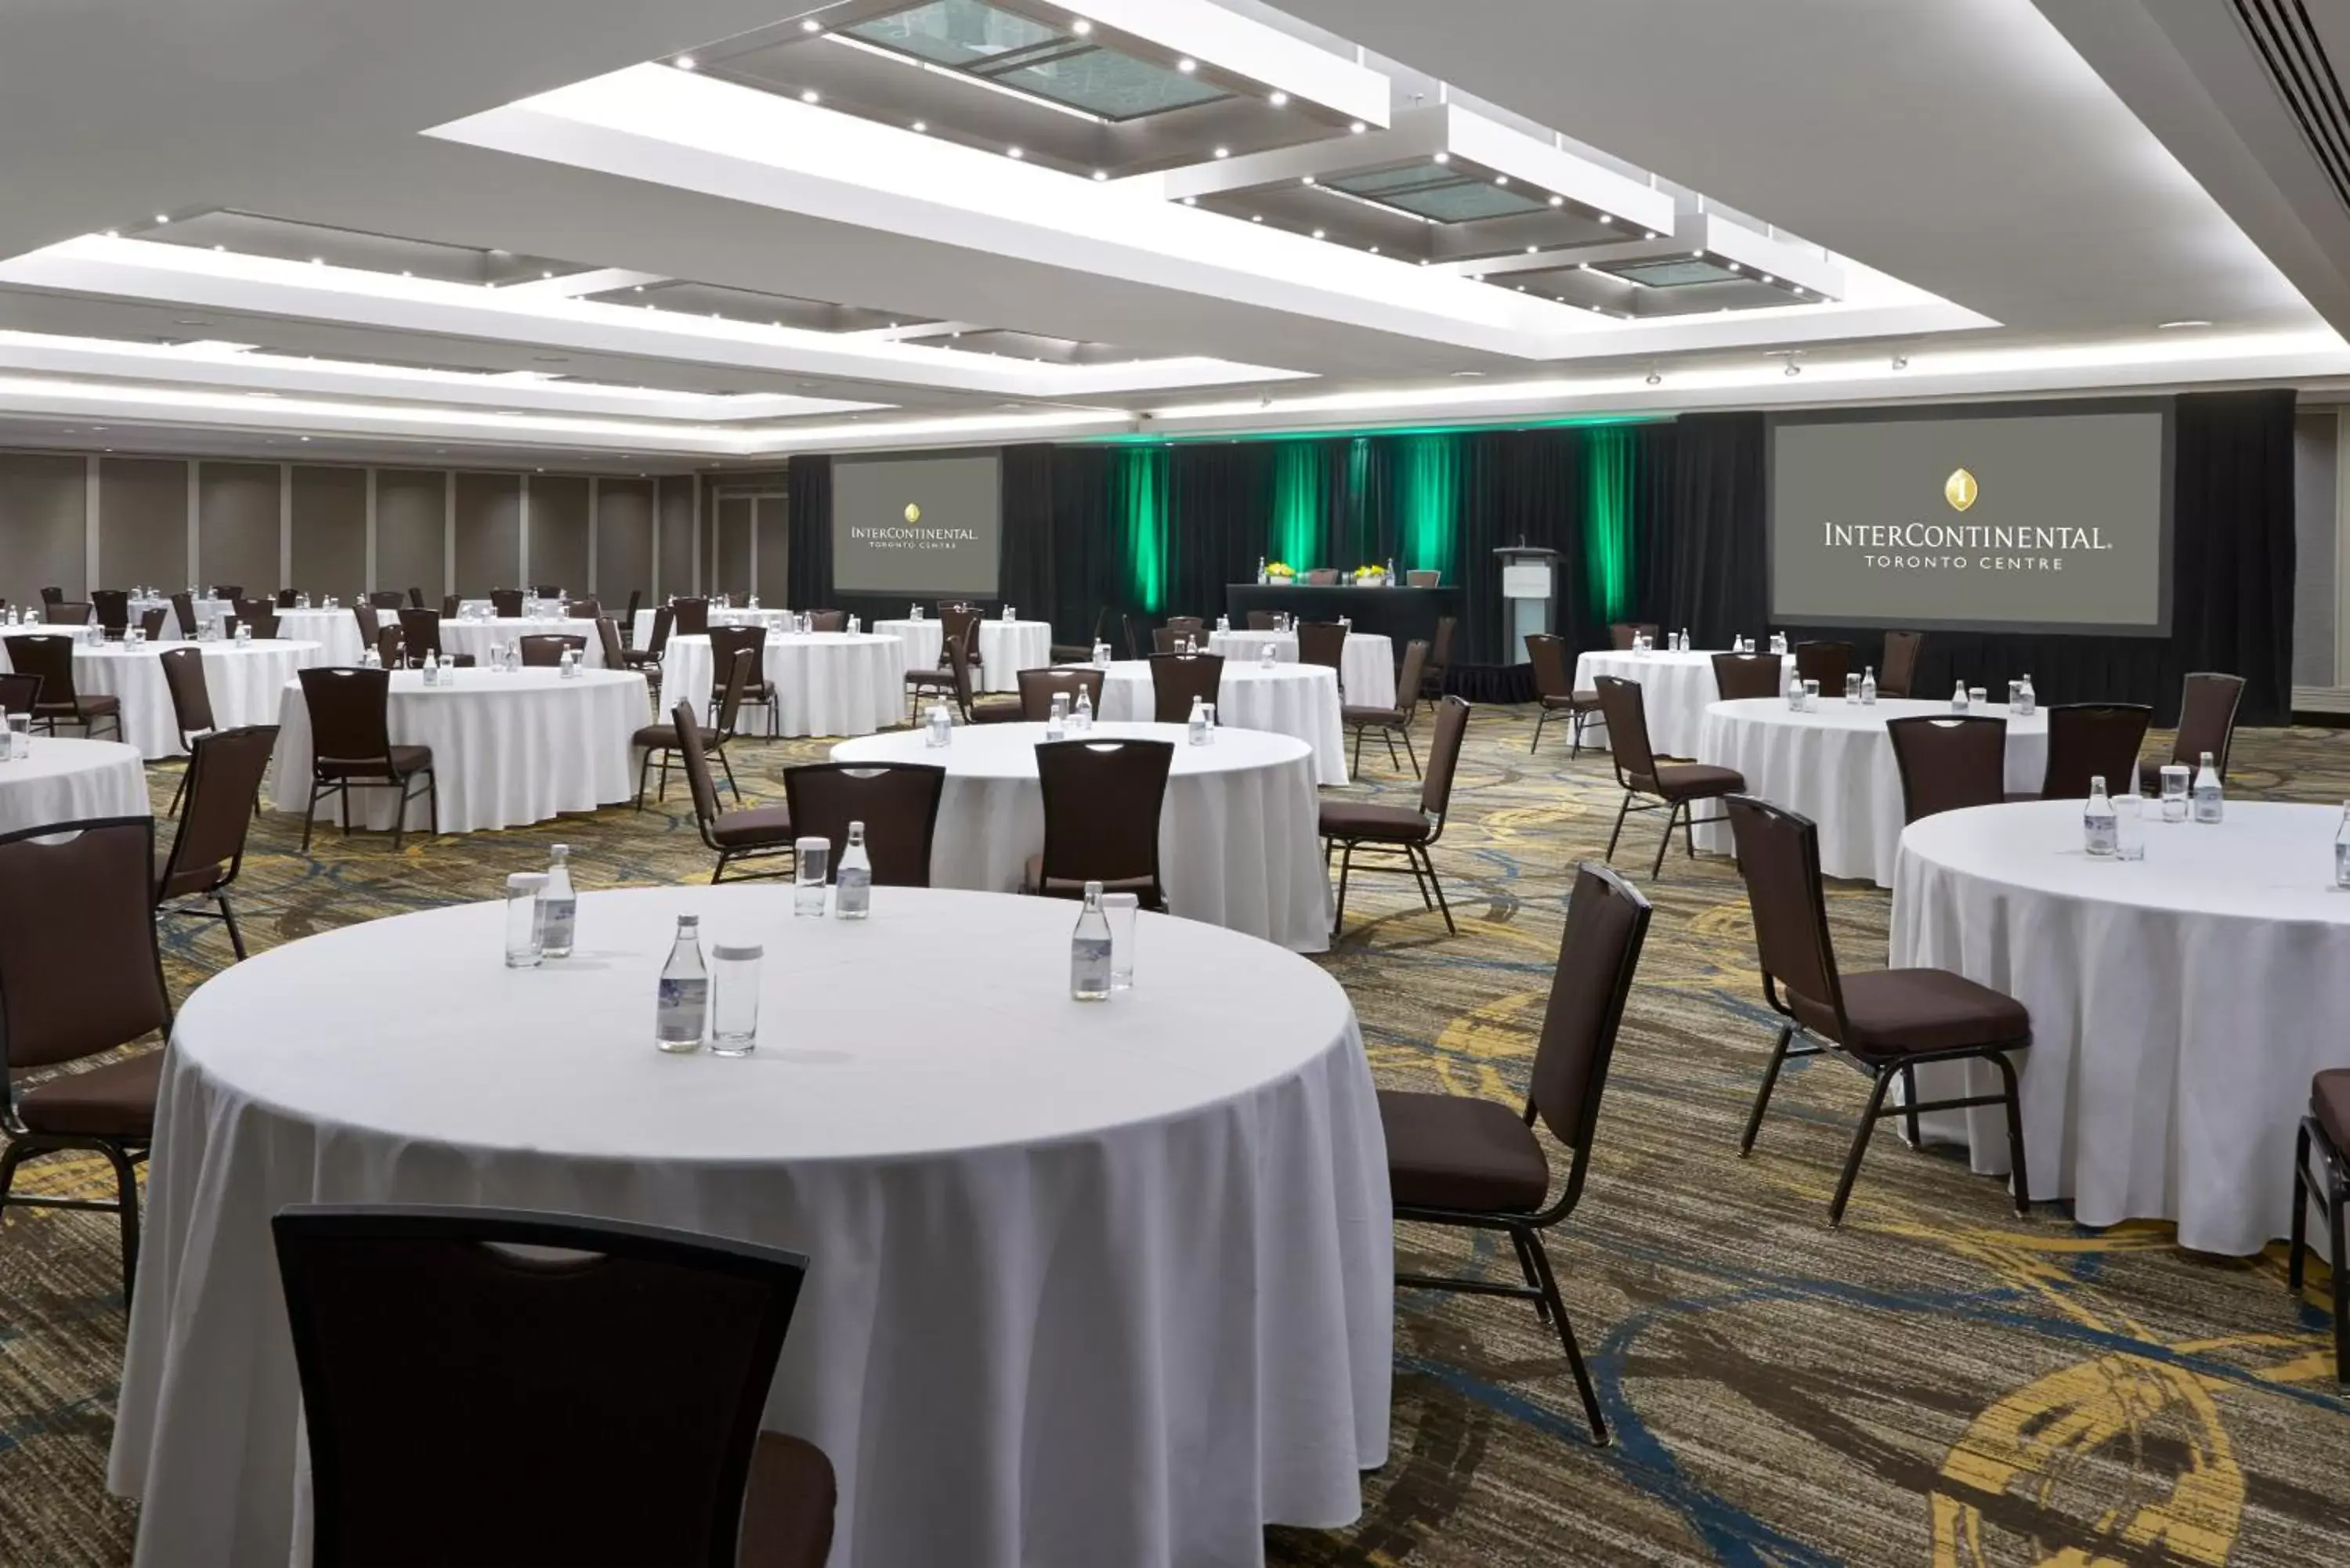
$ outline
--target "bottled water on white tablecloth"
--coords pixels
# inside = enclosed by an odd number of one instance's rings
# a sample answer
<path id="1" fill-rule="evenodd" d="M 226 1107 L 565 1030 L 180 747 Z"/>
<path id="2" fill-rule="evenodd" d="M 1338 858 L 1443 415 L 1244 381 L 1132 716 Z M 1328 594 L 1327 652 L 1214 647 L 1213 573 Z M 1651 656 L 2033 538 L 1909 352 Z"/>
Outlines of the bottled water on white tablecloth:
<path id="1" fill-rule="evenodd" d="M 2222 821 L 2224 808 L 2222 783 L 2216 768 L 2213 753 L 2206 751 L 2201 753 L 2191 793 L 2191 818 L 2197 824 L 2217 824 Z"/>
<path id="2" fill-rule="evenodd" d="M 2350 802 L 2345 802 L 2343 819 L 2334 840 L 2334 868 L 2335 885 L 2339 888 L 2350 888 Z"/>
<path id="3" fill-rule="evenodd" d="M 1202 745 L 1208 742 L 1208 722 L 1203 700 L 1195 695 L 1188 718 L 1188 742 L 1193 745 Z"/>
<path id="4" fill-rule="evenodd" d="M 2013 704 L 2015 715 L 2022 717 L 2031 717 L 2036 712 L 2036 695 L 2031 676 L 2026 672 L 2017 683 Z"/>
<path id="5" fill-rule="evenodd" d="M 834 915 L 841 919 L 862 919 L 868 917 L 872 869 L 865 838 L 865 826 L 860 820 L 849 822 L 847 841 L 835 876 Z"/>
<path id="6" fill-rule="evenodd" d="M 1862 705 L 1874 705 L 1877 701 L 1877 692 L 1872 667 L 1866 667 L 1861 681 L 1859 700 Z"/>
<path id="7" fill-rule="evenodd" d="M 926 745 L 932 748 L 941 748 L 951 744 L 951 719 L 946 705 L 941 702 L 933 704 L 930 711 L 927 722 Z"/>
<path id="8" fill-rule="evenodd" d="M 656 1043 L 662 1051 L 681 1054 L 697 1051 L 703 1042 L 707 1019 L 709 981 L 699 943 L 699 920 L 695 915 L 678 916 L 675 941 L 659 980 L 656 1011 Z"/>
<path id="9" fill-rule="evenodd" d="M 573 950 L 577 899 L 568 867 L 568 846 L 558 844 L 551 846 L 546 879 L 539 895 L 542 954 L 548 959 L 568 958 Z"/>
<path id="10" fill-rule="evenodd" d="M 1094 725 L 1095 717 L 1088 690 L 1081 686 L 1077 691 L 1075 708 L 1072 714 L 1072 728 L 1079 733 L 1090 732 Z"/>
<path id="11" fill-rule="evenodd" d="M 1107 1000 L 1111 994 L 1114 945 L 1110 928 L 1101 902 L 1101 883 L 1090 880 L 1085 886 L 1083 909 L 1073 930 L 1072 948 L 1071 992 L 1074 999 L 1087 1001 Z"/>
<path id="12" fill-rule="evenodd" d="M 1045 738 L 1048 741 L 1057 741 L 1064 738 L 1067 729 L 1068 698 L 1066 692 L 1055 692 L 1051 698 L 1045 730 Z"/>
<path id="13" fill-rule="evenodd" d="M 2103 858 L 2115 857 L 2117 846 L 2117 820 L 2116 809 L 2107 794 L 2104 775 L 2093 776 L 2090 794 L 2084 812 L 2085 849 L 2089 857 Z"/>
<path id="14" fill-rule="evenodd" d="M 1950 710 L 1953 714 L 1962 715 L 1968 713 L 1970 707 L 1970 694 L 1964 681 L 1960 680 L 1956 686 L 1950 705 Z"/>

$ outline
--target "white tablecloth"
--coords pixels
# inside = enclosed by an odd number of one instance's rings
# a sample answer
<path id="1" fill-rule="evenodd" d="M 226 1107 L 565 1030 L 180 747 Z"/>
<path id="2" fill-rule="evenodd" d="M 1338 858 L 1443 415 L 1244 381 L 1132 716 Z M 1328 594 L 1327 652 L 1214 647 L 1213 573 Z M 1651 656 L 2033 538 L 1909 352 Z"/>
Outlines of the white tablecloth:
<path id="1" fill-rule="evenodd" d="M 1017 674 L 1020 670 L 1046 667 L 1051 661 L 1052 627 L 1048 621 L 1021 620 L 1006 623 L 999 618 L 985 618 L 980 623 L 979 649 L 983 666 L 974 683 L 980 690 L 992 692 L 1014 692 L 1018 690 Z"/>
<path id="2" fill-rule="evenodd" d="M 778 732 L 788 736 L 866 734 L 902 721 L 906 711 L 902 646 L 896 639 L 868 632 L 854 633 L 769 634 L 761 658 L 764 676 L 776 689 Z M 681 701 L 691 701 L 704 719 L 712 693 L 712 663 L 708 635 L 671 636 L 663 659 L 662 701 L 666 711 Z M 744 733 L 766 733 L 765 714 L 746 704 L 741 722 Z"/>
<path id="3" fill-rule="evenodd" d="M 712 607 L 707 615 L 711 626 L 763 626 L 772 630 L 780 629 L 795 612 L 786 608 L 749 608 L 720 609 Z M 645 607 L 636 611 L 632 624 L 632 647 L 642 649 L 650 646 L 655 613 L 654 608 Z"/>
<path id="4" fill-rule="evenodd" d="M 1868 879 L 1884 888 L 1893 887 L 1897 856 L 1906 815 L 1898 763 L 1885 725 L 1894 718 L 1950 715 L 1948 701 L 1884 699 L 1868 707 L 1823 696 L 1817 711 L 1796 713 L 1781 699 L 1748 699 L 1710 706 L 1695 754 L 1702 762 L 1736 769 L 1744 776 L 1748 793 L 1812 818 L 1817 826 L 1822 872 L 1828 877 Z M 2019 719 L 1999 708 L 1987 711 L 2007 722 L 2005 789 L 2011 793 L 2038 792 L 2046 772 L 2046 710 Z M 1731 850 L 1731 832 L 1726 821 L 1698 827 L 1699 847 L 1725 854 Z"/>
<path id="5" fill-rule="evenodd" d="M 1313 748 L 1316 784 L 1339 786 L 1348 783 L 1346 738 L 1342 723 L 1336 672 L 1323 667 L 1278 662 L 1269 669 L 1228 659 L 1222 671 L 1217 701 L 1219 724 L 1295 736 Z M 1155 713 L 1155 688 L 1149 661 L 1115 661 L 1106 670 L 1099 718 L 1114 721 L 1151 722 Z"/>
<path id="6" fill-rule="evenodd" d="M 1300 952 L 1323 951 L 1328 943 L 1333 902 L 1318 840 L 1318 808 L 1310 748 L 1293 737 L 1252 730 L 1221 729 L 1213 745 L 1191 747 L 1180 725 L 1100 723 L 1094 734 L 1170 740 L 1175 749 L 1160 820 L 1160 876 L 1173 914 L 1259 936 Z M 935 886 L 1011 892 L 1021 887 L 1026 859 L 1044 848 L 1044 815 L 1033 748 L 1044 735 L 1043 724 L 1006 723 L 956 727 L 951 747 L 931 750 L 920 731 L 904 731 L 842 743 L 830 753 L 837 762 L 911 762 L 949 768 L 933 843 L 931 875 Z"/>
<path id="7" fill-rule="evenodd" d="M 28 758 L 0 762 L 0 836 L 57 823 L 121 816 L 144 816 L 152 815 L 143 761 L 134 747 L 112 742 L 33 735 Z M 5 735 L 0 735 L 0 749 L 6 745 Z"/>
<path id="8" fill-rule="evenodd" d="M 2164 825 L 2151 813 L 2143 862 L 2092 862 L 2082 850 L 2081 805 L 2072 802 L 2033 803 L 1936 815 L 1907 830 L 1894 893 L 1890 962 L 1948 968 L 2016 996 L 2032 1012 L 2034 1044 L 2016 1057 L 2033 1198 L 2071 1197 L 2078 1222 L 2097 1227 L 2132 1219 L 2173 1219 L 2183 1248 L 2245 1256 L 2289 1231 L 2292 1146 L 2314 1071 L 2350 1065 L 2341 1019 L 2350 1016 L 2350 894 L 2332 887 L 2333 841 L 2342 813 L 2332 806 L 2230 801 L 2221 826 Z M 1924 1137 L 1967 1143 L 1976 1170 L 2003 1174 L 2011 1168 L 2002 1113 L 1995 1107 L 1925 1116 Z M 1993 1093 L 1995 1072 L 1948 1067 L 1919 1072 L 1921 1098 L 1942 1098 L 1962 1081 Z"/>
<path id="9" fill-rule="evenodd" d="M 525 635 L 555 635 L 578 637 L 584 639 L 583 659 L 589 668 L 601 669 L 605 663 L 600 637 L 594 620 L 580 618 L 536 620 L 525 618 L 499 618 L 473 620 L 443 618 L 439 626 L 442 651 L 451 655 L 471 655 L 486 669 L 493 645 L 515 645 Z M 396 615 L 386 618 L 396 624 Z"/>
<path id="10" fill-rule="evenodd" d="M 319 663 L 341 666 L 358 665 L 363 650 L 357 620 L 351 607 L 314 608 L 276 610 L 280 638 L 316 641 L 322 649 Z M 396 615 L 391 612 L 378 612 L 380 617 L 396 624 Z"/>
<path id="11" fill-rule="evenodd" d="M 1329 1528 L 1358 1515 L 1361 1471 L 1388 1457 L 1393 1238 L 1380 1123 L 1358 1030 L 1341 988 L 1303 960 L 1205 925 L 1142 915 L 1134 989 L 1097 1006 L 1068 1000 L 1069 903 L 877 888 L 869 922 L 792 919 L 787 888 L 693 886 L 584 895 L 577 960 L 528 971 L 502 968 L 502 909 L 476 903 L 348 927 L 264 952 L 206 982 L 180 1012 L 159 1097 L 147 1221 L 109 1482 L 140 1500 L 139 1564 L 283 1564 L 305 1503 L 297 1386 L 267 1224 L 289 1203 L 465 1203 L 559 1210 L 692 1230 L 805 1251 L 811 1266 L 769 1397 L 765 1423 L 820 1445 L 841 1487 L 832 1563 L 844 1568 L 1018 1568 L 1033 1563 L 1148 1568 L 1261 1563 L 1265 1522 Z M 753 1057 L 665 1056 L 650 1044 L 654 981 L 680 911 L 702 915 L 704 940 L 764 940 L 762 1043 Z M 390 976 L 400 1005 L 367 1006 Z"/>
<path id="12" fill-rule="evenodd" d="M 151 760 L 183 754 L 174 710 L 160 660 L 161 652 L 178 647 L 200 648 L 216 729 L 276 722 L 279 691 L 298 670 L 320 664 L 322 649 L 315 641 L 280 639 L 248 642 L 102 644 L 76 648 L 73 677 L 78 696 L 115 695 L 120 701 L 123 740 Z M 9 667 L 5 644 L 0 644 L 0 670 Z"/>
<path id="13" fill-rule="evenodd" d="M 130 606 L 131 624 L 135 625 L 148 609 L 160 607 L 165 610 L 165 635 L 183 640 L 192 638 L 197 628 L 182 626 L 176 607 L 171 598 L 133 598 Z M 192 600 L 192 607 L 200 625 L 217 624 L 223 618 L 234 613 L 235 607 L 232 601 L 208 597 L 198 597 Z"/>
<path id="14" fill-rule="evenodd" d="M 453 683 L 426 687 L 419 671 L 393 671 L 388 717 L 390 742 L 432 747 L 438 788 L 438 830 L 455 833 L 523 826 L 633 798 L 635 784 L 630 738 L 651 716 L 646 680 L 637 673 L 590 670 L 568 680 L 543 667 L 506 671 L 463 670 Z M 273 794 L 276 809 L 300 813 L 309 797 L 313 752 L 309 717 L 298 681 L 284 685 Z M 387 787 L 352 791 L 352 823 L 389 830 L 397 793 Z M 421 793 L 409 808 L 406 826 L 419 830 L 428 824 L 428 805 Z M 340 820 L 338 798 L 330 795 L 319 805 L 318 821 Z"/>
<path id="15" fill-rule="evenodd" d="M 1385 635 L 1349 632 L 1343 649 L 1339 676 L 1344 688 L 1344 702 L 1352 706 L 1390 708 L 1397 704 L 1395 655 L 1391 639 Z M 1273 646 L 1278 662 L 1296 662 L 1299 646 L 1295 633 L 1246 630 L 1211 631 L 1208 638 L 1209 649 L 1231 659 L 1254 664 L 1263 647 Z"/>
<path id="16" fill-rule="evenodd" d="M 1721 699 L 1711 659 L 1715 650 L 1635 653 L 1606 650 L 1585 652 L 1578 657 L 1573 682 L 1575 690 L 1594 691 L 1596 677 L 1606 674 L 1641 684 L 1650 745 L 1659 755 L 1691 759 L 1700 756 L 1701 729 L 1707 708 Z M 1841 701 L 1841 691 L 1823 694 L 1823 704 Z M 1793 662 L 1792 656 L 1782 656 L 1782 680 L 1784 666 Z"/>
<path id="17" fill-rule="evenodd" d="M 906 618 L 879 620 L 870 628 L 876 633 L 898 638 L 905 649 L 905 668 L 908 671 L 927 670 L 937 668 L 942 648 L 942 622 L 935 618 L 926 618 L 920 620 Z"/>

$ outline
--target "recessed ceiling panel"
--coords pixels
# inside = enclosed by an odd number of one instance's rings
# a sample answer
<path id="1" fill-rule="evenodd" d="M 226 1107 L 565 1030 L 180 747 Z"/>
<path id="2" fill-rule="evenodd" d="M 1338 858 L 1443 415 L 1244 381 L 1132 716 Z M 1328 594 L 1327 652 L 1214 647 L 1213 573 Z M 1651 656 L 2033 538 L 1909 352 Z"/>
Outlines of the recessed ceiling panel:
<path id="1" fill-rule="evenodd" d="M 1692 256 L 1622 264 L 1598 268 L 1626 280 L 1652 288 L 1669 288 L 1748 281 L 1743 276 L 1711 261 Z"/>
<path id="2" fill-rule="evenodd" d="M 1336 189 L 1440 223 L 1459 223 L 1544 212 L 1544 202 L 1492 182 L 1463 174 L 1441 164 L 1418 164 L 1330 177 L 1326 182 Z"/>
<path id="3" fill-rule="evenodd" d="M 931 0 L 925 4 L 844 27 L 845 35 L 1111 119 L 1123 120 L 1223 99 L 1228 92 L 1197 77 L 1102 47 L 1023 15 L 976 0 Z"/>

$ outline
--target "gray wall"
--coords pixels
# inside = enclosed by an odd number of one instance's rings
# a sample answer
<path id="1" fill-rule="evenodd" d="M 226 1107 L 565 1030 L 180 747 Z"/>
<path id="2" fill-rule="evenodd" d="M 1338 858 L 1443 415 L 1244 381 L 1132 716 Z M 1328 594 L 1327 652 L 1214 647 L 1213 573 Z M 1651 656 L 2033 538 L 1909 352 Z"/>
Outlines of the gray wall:
<path id="1" fill-rule="evenodd" d="M 100 462 L 99 587 L 158 586 L 171 590 L 188 587 L 188 466 L 172 461 L 105 457 Z"/>
<path id="2" fill-rule="evenodd" d="M 2332 687 L 2337 685 L 2337 510 L 2339 411 L 2332 407 L 2302 410 L 2296 415 L 2294 439 L 2296 547 L 2293 670 L 2296 686 Z"/>
<path id="3" fill-rule="evenodd" d="M 366 471 L 358 469 L 295 466 L 288 476 L 292 503 L 292 583 L 316 597 L 333 594 L 346 603 L 364 589 L 368 560 L 366 514 Z"/>
<path id="4" fill-rule="evenodd" d="M 0 452 L 0 598 L 18 607 L 37 605 L 40 587 L 60 587 L 68 599 L 84 599 L 87 591 L 86 461 L 78 456 Z"/>
<path id="5" fill-rule="evenodd" d="M 376 575 L 377 587 L 403 591 L 411 587 L 421 589 L 429 607 L 437 607 L 446 589 L 446 475 L 438 472 L 379 469 L 377 472 Z"/>
<path id="6" fill-rule="evenodd" d="M 560 585 L 568 595 L 585 596 L 589 577 L 588 481 L 581 476 L 535 474 L 529 480 L 528 583 Z"/>
<path id="7" fill-rule="evenodd" d="M 656 483 L 650 480 L 601 480 L 597 507 L 595 574 L 591 586 L 615 612 L 625 607 L 630 592 L 641 593 L 649 603 L 651 599 Z"/>
<path id="8" fill-rule="evenodd" d="M 521 479 L 517 474 L 460 473 L 456 482 L 457 537 L 455 593 L 467 597 L 484 597 L 494 588 L 524 587 L 521 557 Z"/>
<path id="9" fill-rule="evenodd" d="M 207 462 L 197 465 L 199 504 L 199 581 L 205 585 L 223 583 L 243 587 L 251 595 L 276 587 L 280 573 L 280 483 L 276 464 Z"/>
<path id="10" fill-rule="evenodd" d="M 661 590 L 664 595 L 679 591 L 677 585 L 694 584 L 698 589 L 703 579 L 696 568 L 694 533 L 693 483 L 690 476 L 670 476 L 660 481 L 658 546 Z"/>

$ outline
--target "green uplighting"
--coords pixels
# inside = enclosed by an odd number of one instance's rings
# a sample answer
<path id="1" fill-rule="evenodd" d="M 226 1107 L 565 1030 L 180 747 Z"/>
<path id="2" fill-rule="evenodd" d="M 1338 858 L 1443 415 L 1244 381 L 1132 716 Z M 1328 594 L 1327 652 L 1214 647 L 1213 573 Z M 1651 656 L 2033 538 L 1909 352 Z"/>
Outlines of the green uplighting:
<path id="1" fill-rule="evenodd" d="M 1314 441 L 1299 440 L 1283 444 L 1274 455 L 1273 469 L 1274 493 L 1267 551 L 1269 560 L 1285 563 L 1302 574 L 1317 565 L 1324 509 L 1324 469 L 1320 451 Z"/>
<path id="2" fill-rule="evenodd" d="M 1587 490 L 1584 525 L 1586 576 L 1590 607 L 1600 624 L 1622 619 L 1630 602 L 1635 491 L 1637 482 L 1636 446 L 1631 431 L 1621 427 L 1591 431 L 1586 448 Z"/>
<path id="3" fill-rule="evenodd" d="M 1163 446 L 1128 448 L 1116 454 L 1112 478 L 1114 504 L 1125 542 L 1125 556 L 1130 566 L 1133 603 L 1143 611 L 1155 615 L 1165 607 L 1168 540 L 1168 453 Z"/>
<path id="4" fill-rule="evenodd" d="M 1404 569 L 1437 570 L 1444 582 L 1456 582 L 1455 541 L 1459 524 L 1461 467 L 1458 437 L 1451 434 L 1419 434 L 1397 438 L 1395 475 L 1397 530 L 1400 538 Z"/>

